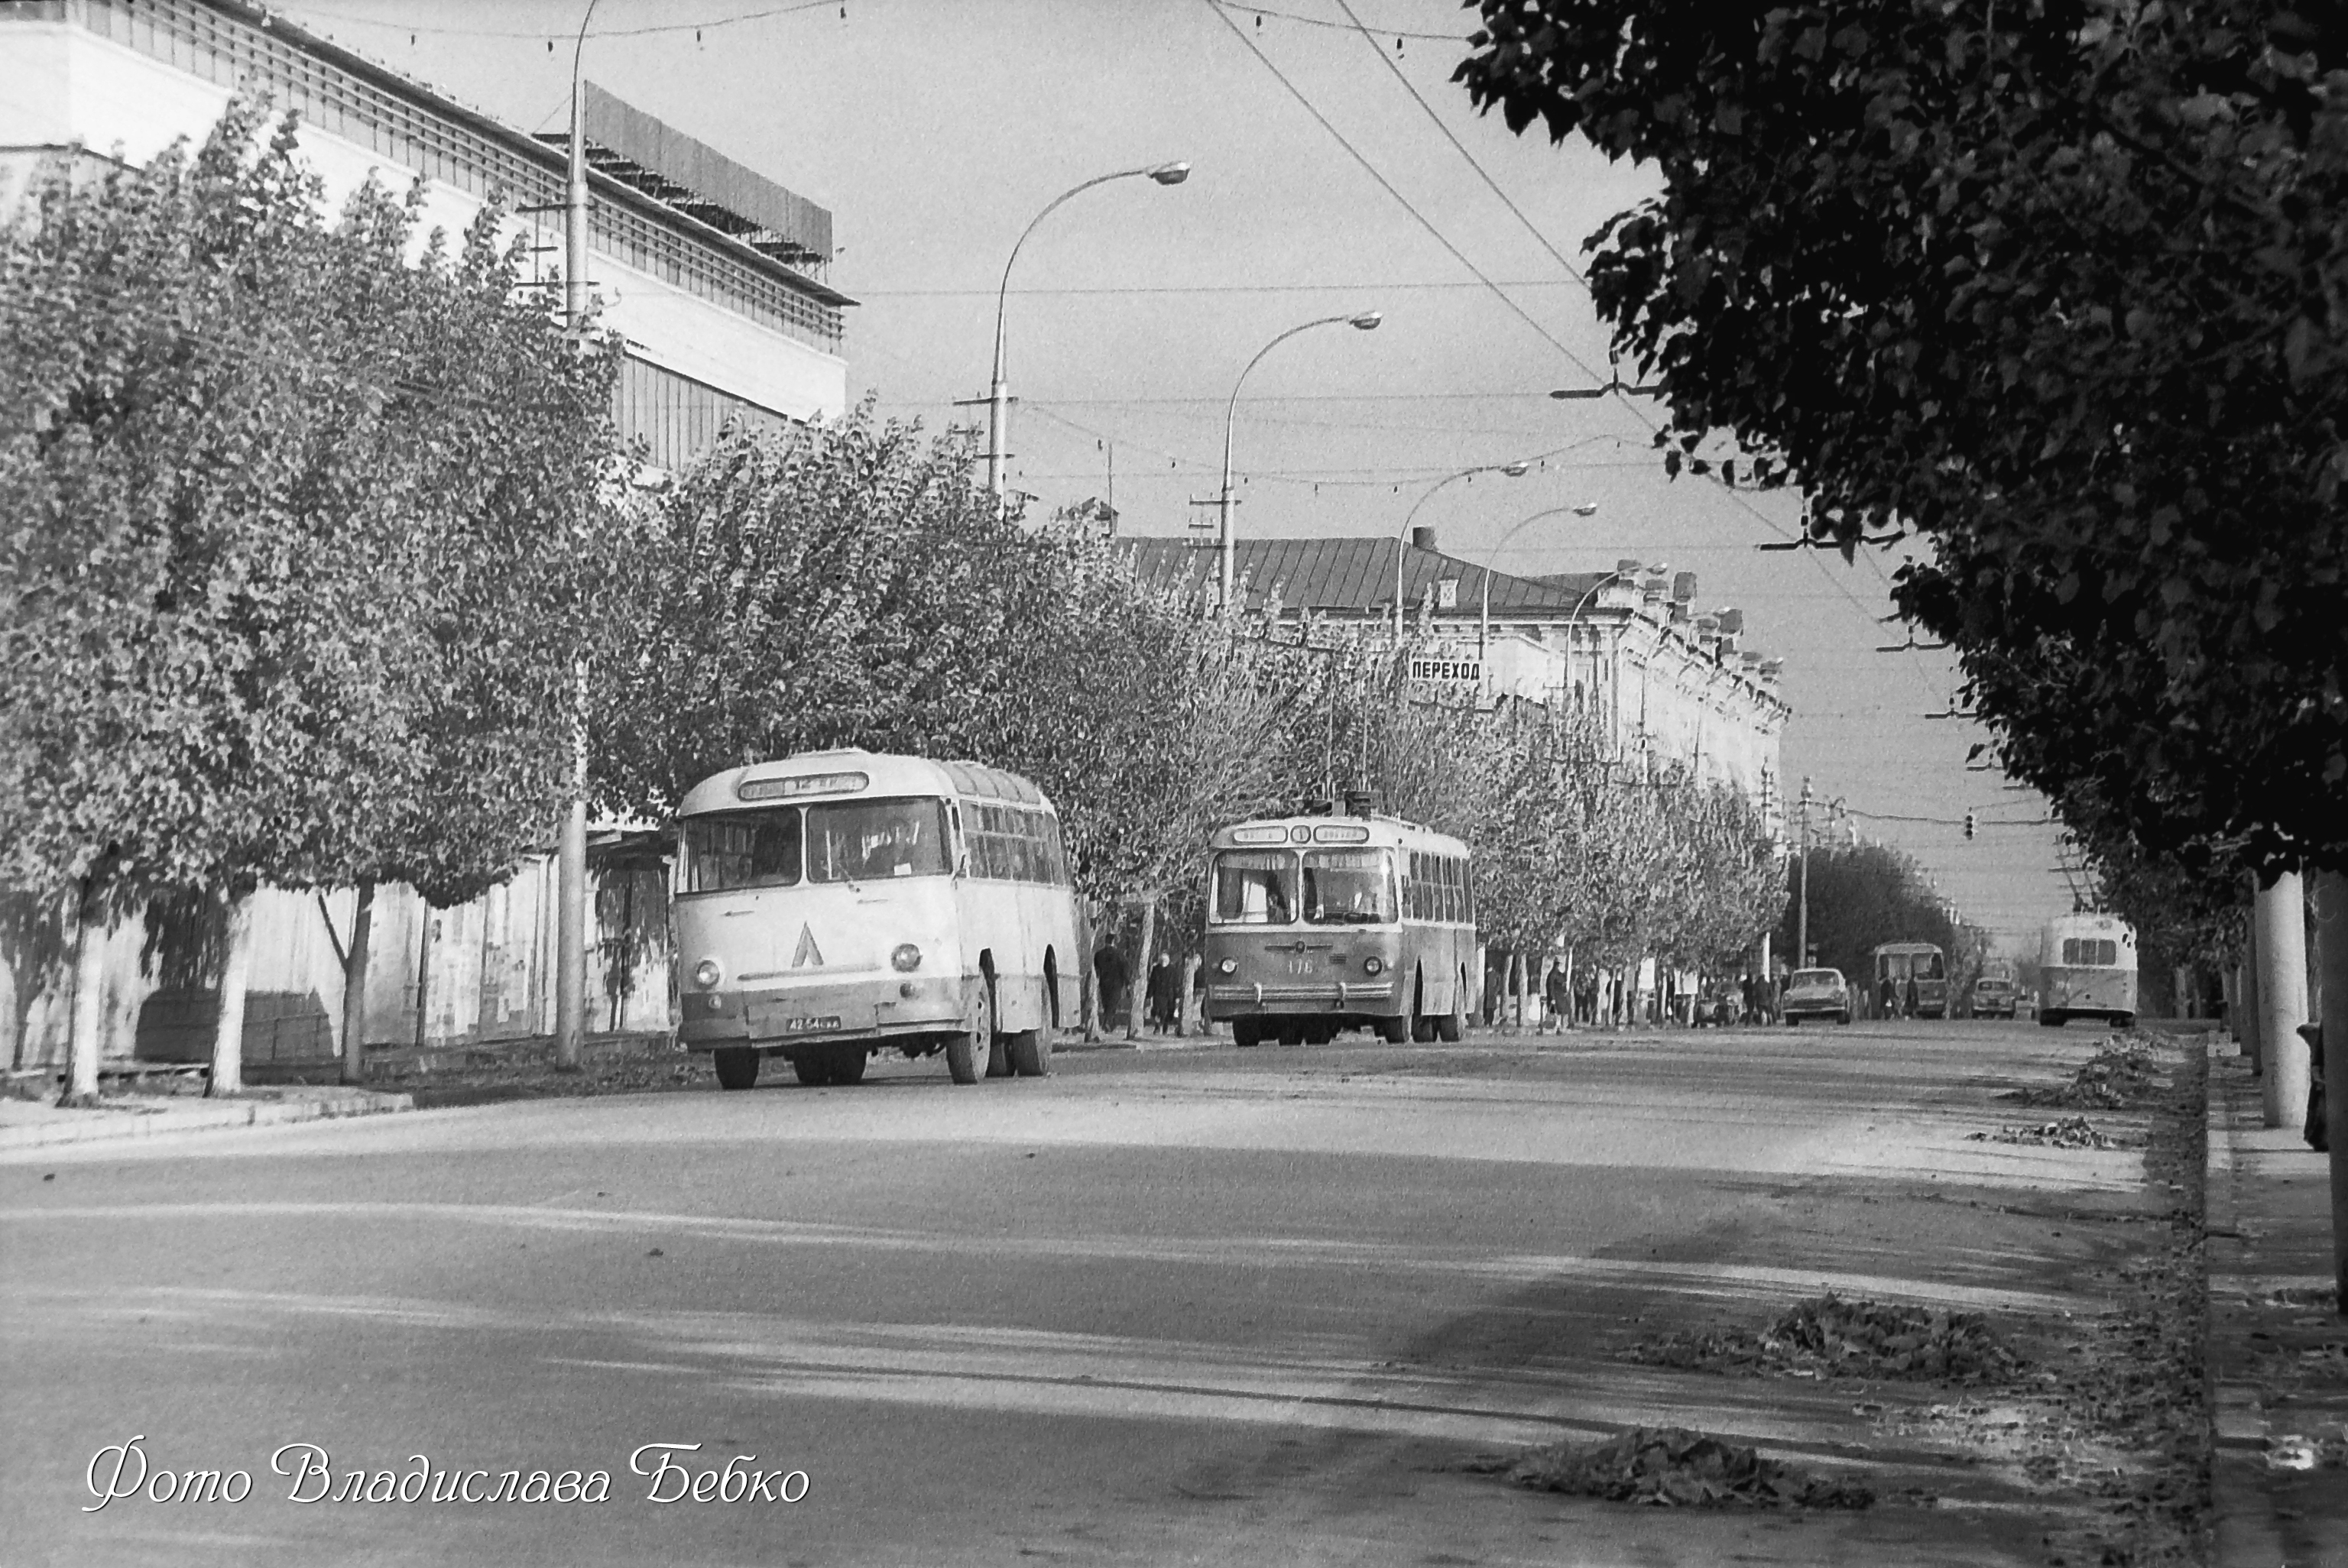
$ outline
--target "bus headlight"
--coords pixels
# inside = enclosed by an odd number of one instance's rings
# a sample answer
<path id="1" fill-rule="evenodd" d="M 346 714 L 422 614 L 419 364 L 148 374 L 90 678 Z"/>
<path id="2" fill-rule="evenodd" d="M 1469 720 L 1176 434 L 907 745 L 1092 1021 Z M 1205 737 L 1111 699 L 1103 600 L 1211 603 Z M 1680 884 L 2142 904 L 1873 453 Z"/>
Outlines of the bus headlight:
<path id="1" fill-rule="evenodd" d="M 705 958 L 695 966 L 692 978 L 696 985 L 705 989 L 716 987 L 723 978 L 723 967 L 713 958 Z"/>
<path id="2" fill-rule="evenodd" d="M 1219 973 L 1227 976 L 1233 975 L 1238 968 L 1235 958 L 1226 957 L 1219 961 L 1217 968 Z"/>
<path id="3" fill-rule="evenodd" d="M 896 947 L 891 955 L 891 964 L 900 972 L 909 972 L 918 968 L 922 960 L 922 952 L 915 944 L 904 943 Z"/>
<path id="4" fill-rule="evenodd" d="M 1385 966 L 1384 960 L 1374 955 L 1364 958 L 1363 968 L 1365 974 L 1373 977 L 1382 973 Z"/>

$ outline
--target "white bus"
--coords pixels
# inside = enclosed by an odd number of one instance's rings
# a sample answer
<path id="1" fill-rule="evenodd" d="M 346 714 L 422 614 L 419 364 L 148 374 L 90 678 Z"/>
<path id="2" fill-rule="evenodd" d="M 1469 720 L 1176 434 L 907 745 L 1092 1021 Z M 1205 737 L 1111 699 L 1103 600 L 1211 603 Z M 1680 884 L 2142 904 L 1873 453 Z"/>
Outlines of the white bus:
<path id="1" fill-rule="evenodd" d="M 2041 979 L 2038 1017 L 2042 1025 L 2059 1028 L 2074 1017 L 2099 1017 L 2122 1029 L 2133 1024 L 2137 1012 L 2137 959 L 2135 933 L 2126 922 L 2108 915 L 2079 915 L 2050 920 L 2044 929 L 2040 958 Z"/>
<path id="2" fill-rule="evenodd" d="M 728 770 L 697 784 L 683 802 L 671 904 L 684 1046 L 713 1052 L 720 1084 L 732 1091 L 753 1085 L 763 1056 L 786 1056 L 802 1084 L 856 1083 L 873 1052 L 895 1048 L 910 1058 L 943 1051 L 953 1081 L 1045 1073 L 1062 1010 L 1063 976 L 1079 975 L 1073 890 L 1058 820 L 1048 799 L 1024 777 L 975 764 L 838 749 Z"/>

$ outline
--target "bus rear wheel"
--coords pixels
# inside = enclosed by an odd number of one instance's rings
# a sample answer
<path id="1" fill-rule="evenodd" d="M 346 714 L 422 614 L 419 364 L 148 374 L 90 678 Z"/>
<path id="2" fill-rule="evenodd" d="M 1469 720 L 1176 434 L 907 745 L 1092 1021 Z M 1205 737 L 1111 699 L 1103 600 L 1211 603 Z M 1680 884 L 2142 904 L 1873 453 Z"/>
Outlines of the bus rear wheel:
<path id="1" fill-rule="evenodd" d="M 750 1047 L 721 1048 L 713 1053 L 713 1061 L 718 1081 L 723 1089 L 730 1091 L 747 1090 L 754 1086 L 758 1074 L 760 1063 L 760 1052 Z"/>
<path id="2" fill-rule="evenodd" d="M 2065 1012 L 2042 1010 L 2038 1016 L 2038 1020 L 2042 1027 L 2060 1028 L 2068 1022 L 2068 1016 Z"/>
<path id="3" fill-rule="evenodd" d="M 794 1053 L 788 1057 L 798 1082 L 805 1086 L 823 1086 L 831 1081 L 830 1063 L 825 1052 L 811 1050 Z"/>
<path id="4" fill-rule="evenodd" d="M 860 1045 L 840 1045 L 831 1049 L 829 1054 L 829 1081 L 842 1086 L 857 1084 L 863 1079 L 869 1061 L 868 1053 Z"/>
<path id="5" fill-rule="evenodd" d="M 1025 1077 L 1039 1077 L 1048 1075 L 1053 1047 L 1052 1031 L 1048 1025 L 1014 1032 L 1007 1037 L 1009 1062 L 1017 1075 Z"/>
<path id="6" fill-rule="evenodd" d="M 1446 1043 L 1460 1041 L 1464 1035 L 1465 1022 L 1464 981 L 1455 988 L 1453 1004 L 1449 1011 L 1436 1018 L 1434 1022 L 1436 1038 Z"/>
<path id="7" fill-rule="evenodd" d="M 1412 1020 L 1406 1016 L 1397 1015 L 1376 1020 L 1375 1027 L 1380 1039 L 1386 1043 L 1398 1044 L 1409 1042 L 1412 1033 Z"/>

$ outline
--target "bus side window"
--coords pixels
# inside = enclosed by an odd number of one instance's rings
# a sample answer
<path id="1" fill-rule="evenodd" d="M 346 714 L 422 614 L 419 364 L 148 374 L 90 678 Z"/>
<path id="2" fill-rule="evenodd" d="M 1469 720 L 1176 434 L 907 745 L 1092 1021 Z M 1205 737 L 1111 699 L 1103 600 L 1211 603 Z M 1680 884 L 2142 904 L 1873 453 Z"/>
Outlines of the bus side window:
<path id="1" fill-rule="evenodd" d="M 1447 921 L 1457 923 L 1462 918 L 1462 899 L 1459 883 L 1459 863 L 1456 858 L 1446 856 L 1443 862 L 1445 876 L 1445 905 L 1444 918 Z"/>
<path id="2" fill-rule="evenodd" d="M 1014 811 L 1010 814 L 1013 827 L 1014 876 L 1016 881 L 1032 882 L 1042 880 L 1042 867 L 1039 863 L 1035 815 L 1025 811 Z"/>
<path id="3" fill-rule="evenodd" d="M 1475 923 L 1476 917 L 1472 861 L 1463 863 L 1464 887 L 1466 896 L 1465 919 L 1471 925 Z"/>
<path id="4" fill-rule="evenodd" d="M 1417 852 L 1411 852 L 1408 858 L 1407 912 L 1409 917 L 1415 920 L 1422 920 L 1427 917 L 1425 895 L 1425 857 Z"/>

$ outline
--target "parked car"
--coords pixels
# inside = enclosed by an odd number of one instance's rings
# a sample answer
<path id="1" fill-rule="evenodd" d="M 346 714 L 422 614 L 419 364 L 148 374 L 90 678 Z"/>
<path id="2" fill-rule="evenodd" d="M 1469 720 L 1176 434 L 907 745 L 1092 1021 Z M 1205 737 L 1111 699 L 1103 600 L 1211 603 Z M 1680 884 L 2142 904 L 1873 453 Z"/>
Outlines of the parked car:
<path id="1" fill-rule="evenodd" d="M 1968 1010 L 1973 1018 L 1995 1017 L 2010 1020 L 2016 1016 L 2017 987 L 2010 976 L 1984 975 L 1976 980 L 1972 989 Z"/>
<path id="2" fill-rule="evenodd" d="M 1831 1018 L 1839 1024 L 1849 1025 L 1853 1014 L 1849 984 L 1840 971 L 1830 968 L 1798 969 L 1791 974 L 1780 1001 L 1780 1014 L 1789 1027 L 1807 1018 Z"/>

